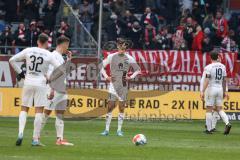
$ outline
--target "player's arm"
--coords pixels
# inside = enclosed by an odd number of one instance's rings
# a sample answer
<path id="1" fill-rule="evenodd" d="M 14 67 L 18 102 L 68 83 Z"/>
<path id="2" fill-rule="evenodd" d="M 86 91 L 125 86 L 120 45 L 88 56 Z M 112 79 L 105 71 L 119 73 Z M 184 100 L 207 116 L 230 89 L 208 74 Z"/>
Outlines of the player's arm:
<path id="1" fill-rule="evenodd" d="M 105 69 L 107 65 L 109 65 L 111 61 L 112 57 L 112 55 L 108 55 L 106 59 L 104 59 L 100 67 L 100 71 L 101 73 L 107 81 L 113 81 L 112 77 L 109 77 L 108 74 L 107 74 Z"/>
<path id="2" fill-rule="evenodd" d="M 21 67 L 17 65 L 17 62 L 21 62 L 26 59 L 26 55 L 27 49 L 24 49 L 24 50 L 17 54 L 13 56 L 9 59 L 9 62 L 15 71 L 17 72 L 19 79 L 25 78 L 24 70 L 23 72 L 22 69 L 20 68 Z"/>
<path id="3" fill-rule="evenodd" d="M 52 72 L 53 74 L 54 68 L 52 65 L 49 65 L 48 71 L 46 76 L 45 74 L 46 79 L 47 83 L 46 81 L 47 85 L 50 81 L 49 79 L 50 79 Z M 49 86 L 51 88 L 50 93 L 48 96 L 48 99 L 51 100 L 54 98 L 54 89 Z"/>
<path id="4" fill-rule="evenodd" d="M 205 68 L 203 78 L 201 79 L 202 83 L 201 81 L 202 85 L 202 87 L 200 86 L 201 91 L 200 96 L 203 101 L 204 99 L 204 94 L 208 86 L 209 82 L 209 78 L 211 78 L 210 72 L 207 68 L 206 70 Z"/>
<path id="5" fill-rule="evenodd" d="M 133 57 L 132 59 L 131 57 L 130 62 L 130 63 L 134 70 L 134 72 L 130 77 L 126 77 L 127 81 L 128 80 L 134 79 L 137 75 L 141 73 L 141 69 Z"/>
<path id="6" fill-rule="evenodd" d="M 229 97 L 227 93 L 229 92 L 228 91 L 228 80 L 226 72 L 226 68 L 223 73 L 223 84 L 222 82 L 223 89 L 223 93 L 224 99 L 225 97 L 228 101 Z"/>
<path id="7" fill-rule="evenodd" d="M 64 74 L 66 70 L 64 65 L 61 65 L 52 55 L 51 61 L 50 59 L 50 64 L 52 65 L 54 69 L 50 77 L 49 78 L 49 82 L 50 82 L 54 81 L 60 77 Z"/>
<path id="8" fill-rule="evenodd" d="M 204 71 L 201 78 L 200 83 L 200 92 L 204 91 L 203 90 L 203 87 L 204 81 L 206 77 L 206 75 L 205 71 Z"/>

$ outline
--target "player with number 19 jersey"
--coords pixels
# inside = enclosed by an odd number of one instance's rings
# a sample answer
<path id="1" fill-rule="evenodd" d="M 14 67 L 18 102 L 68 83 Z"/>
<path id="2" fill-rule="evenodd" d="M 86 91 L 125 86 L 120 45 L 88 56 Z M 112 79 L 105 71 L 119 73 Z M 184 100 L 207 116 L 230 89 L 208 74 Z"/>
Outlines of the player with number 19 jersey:
<path id="1" fill-rule="evenodd" d="M 209 82 L 207 90 L 206 103 L 207 106 L 222 106 L 223 98 L 223 83 L 224 77 L 225 79 L 227 75 L 226 72 L 226 68 L 222 63 L 218 62 L 216 63 L 212 63 L 206 66 L 204 70 L 205 74 L 206 77 L 209 78 Z"/>
<path id="2" fill-rule="evenodd" d="M 34 106 L 33 105 L 33 99 L 34 101 L 34 105 L 35 107 L 46 106 L 47 104 L 46 75 L 50 64 L 51 64 L 55 67 L 61 66 L 60 65 L 60 64 L 53 56 L 48 50 L 36 47 L 31 47 L 33 48 L 27 48 L 22 51 L 11 58 L 9 61 L 13 67 L 15 71 L 19 74 L 22 72 L 20 68 L 17 64 L 17 62 L 25 60 L 26 64 L 26 74 L 24 82 L 22 97 L 22 105 L 28 107 Z"/>

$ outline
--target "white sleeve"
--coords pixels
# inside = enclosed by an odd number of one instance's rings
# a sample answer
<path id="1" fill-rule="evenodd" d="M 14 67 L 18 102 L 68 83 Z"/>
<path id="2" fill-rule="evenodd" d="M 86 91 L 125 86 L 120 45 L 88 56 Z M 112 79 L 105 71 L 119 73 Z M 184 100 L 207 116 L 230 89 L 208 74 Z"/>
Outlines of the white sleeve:
<path id="1" fill-rule="evenodd" d="M 227 77 L 226 67 L 224 65 L 223 72 L 223 77 Z"/>
<path id="2" fill-rule="evenodd" d="M 105 69 L 106 66 L 111 63 L 112 57 L 112 55 L 108 55 L 106 59 L 103 60 L 102 64 L 103 65 L 99 67 L 101 67 L 101 72 L 106 79 L 108 76 Z"/>
<path id="3" fill-rule="evenodd" d="M 26 54 L 28 50 L 29 49 L 25 49 L 23 50 L 9 59 L 9 62 L 14 69 L 19 75 L 22 71 L 20 67 L 20 66 L 17 65 L 17 62 L 20 62 L 26 59 Z"/>
<path id="4" fill-rule="evenodd" d="M 206 66 L 204 70 L 205 74 L 205 77 L 208 77 L 208 79 L 211 74 L 211 69 L 208 65 L 207 68 Z"/>
<path id="5" fill-rule="evenodd" d="M 51 58 L 50 63 L 55 69 L 59 67 L 61 64 L 58 60 L 57 62 L 57 59 L 53 56 L 51 54 Z"/>
<path id="6" fill-rule="evenodd" d="M 134 79 L 139 73 L 140 75 L 141 70 L 135 59 L 132 57 L 129 58 L 130 61 L 129 61 L 134 70 L 134 73 L 129 77 L 132 79 Z"/>
<path id="7" fill-rule="evenodd" d="M 206 75 L 205 71 L 204 71 L 201 78 L 200 85 L 200 92 L 204 91 L 203 90 L 203 87 L 204 81 L 206 77 Z"/>
<path id="8" fill-rule="evenodd" d="M 52 66 L 50 63 L 47 73 L 47 77 L 49 78 L 53 72 L 54 70 L 53 64 Z"/>

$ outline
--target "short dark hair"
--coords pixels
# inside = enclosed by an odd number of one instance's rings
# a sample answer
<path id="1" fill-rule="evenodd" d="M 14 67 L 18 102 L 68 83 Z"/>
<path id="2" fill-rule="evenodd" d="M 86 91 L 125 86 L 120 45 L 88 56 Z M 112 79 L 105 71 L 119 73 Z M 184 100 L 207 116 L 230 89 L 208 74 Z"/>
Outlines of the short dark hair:
<path id="1" fill-rule="evenodd" d="M 61 36 L 57 38 L 56 43 L 58 45 L 59 45 L 66 42 L 70 42 L 70 39 L 68 37 L 64 36 Z"/>
<path id="2" fill-rule="evenodd" d="M 42 44 L 46 43 L 47 41 L 48 43 L 48 35 L 44 33 L 41 33 L 38 37 L 38 41 Z"/>
<path id="3" fill-rule="evenodd" d="M 213 50 L 210 54 L 211 59 L 213 60 L 217 60 L 219 56 L 218 52 L 214 51 Z"/>

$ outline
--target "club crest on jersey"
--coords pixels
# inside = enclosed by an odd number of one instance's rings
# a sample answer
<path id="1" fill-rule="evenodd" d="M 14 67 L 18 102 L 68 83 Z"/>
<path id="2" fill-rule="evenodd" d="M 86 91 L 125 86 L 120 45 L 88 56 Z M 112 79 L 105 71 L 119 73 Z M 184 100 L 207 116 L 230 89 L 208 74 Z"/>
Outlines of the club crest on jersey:
<path id="1" fill-rule="evenodd" d="M 119 63 L 118 66 L 119 69 L 123 69 L 123 63 Z"/>

